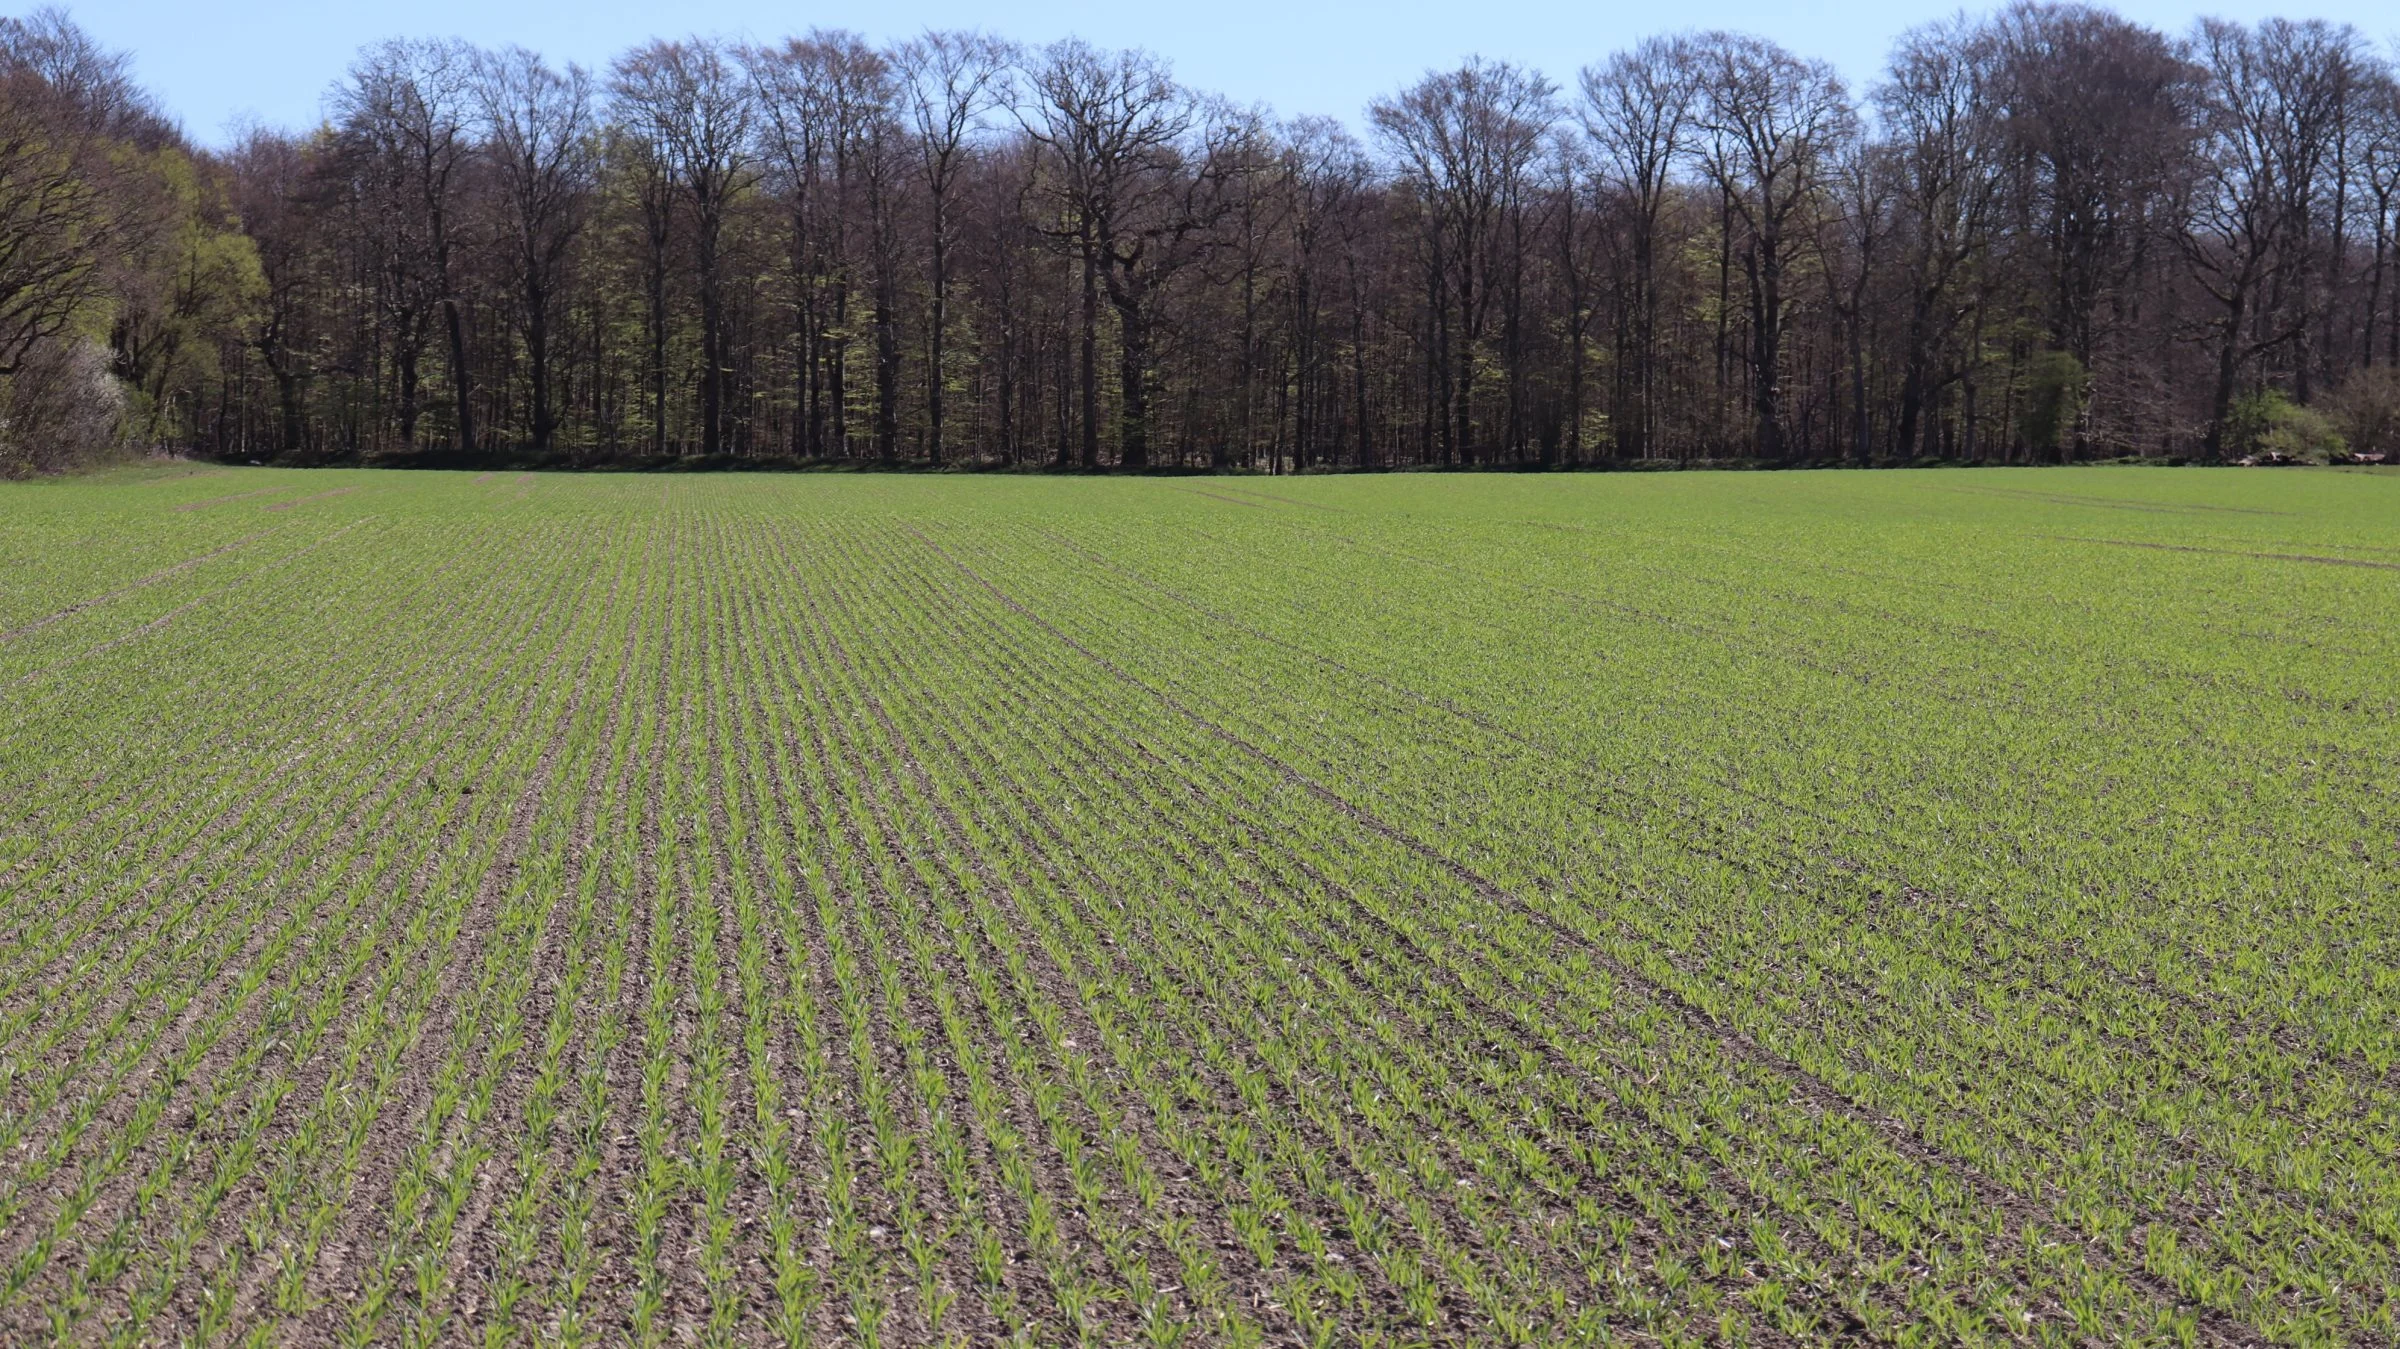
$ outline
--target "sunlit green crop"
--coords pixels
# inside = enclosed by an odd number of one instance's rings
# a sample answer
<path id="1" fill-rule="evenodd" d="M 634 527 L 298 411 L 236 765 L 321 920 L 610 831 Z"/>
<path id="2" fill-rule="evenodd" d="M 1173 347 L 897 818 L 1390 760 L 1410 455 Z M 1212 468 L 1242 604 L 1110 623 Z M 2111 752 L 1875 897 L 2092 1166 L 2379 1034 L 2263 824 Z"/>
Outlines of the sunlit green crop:
<path id="1" fill-rule="evenodd" d="M 206 470 L 0 487 L 0 1339 L 9 1343 L 1136 1344 L 2393 1343 L 2400 1327 L 2400 477 L 2372 472 L 2078 471 L 1146 480 L 830 476 L 527 476 Z"/>

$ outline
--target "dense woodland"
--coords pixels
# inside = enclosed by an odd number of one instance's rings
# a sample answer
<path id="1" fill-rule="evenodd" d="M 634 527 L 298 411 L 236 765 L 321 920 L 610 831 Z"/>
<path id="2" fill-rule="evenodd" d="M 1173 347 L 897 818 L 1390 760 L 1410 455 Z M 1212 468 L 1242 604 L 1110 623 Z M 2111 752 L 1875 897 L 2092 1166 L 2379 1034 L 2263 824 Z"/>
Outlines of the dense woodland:
<path id="1" fill-rule="evenodd" d="M 252 130 L 223 151 L 199 148 L 60 12 L 0 22 L 0 466 L 35 471 L 115 443 L 256 461 L 847 461 L 937 466 L 1204 467 L 2005 461 L 2381 449 L 2400 421 L 2400 80 L 2357 31 L 2316 21 L 2214 22 L 2171 36 L 2086 5 L 2027 3 L 1904 33 L 1875 83 L 1852 90 L 1826 65 L 1739 33 L 1667 35 L 1596 59 L 1563 83 L 1509 63 L 1473 61 L 1398 86 L 1357 121 L 1285 120 L 1181 86 L 1158 56 L 940 31 L 888 47 L 827 30 L 756 47 L 703 38 L 652 42 L 595 71 L 444 41 L 375 45 L 330 87 L 319 127 Z"/>

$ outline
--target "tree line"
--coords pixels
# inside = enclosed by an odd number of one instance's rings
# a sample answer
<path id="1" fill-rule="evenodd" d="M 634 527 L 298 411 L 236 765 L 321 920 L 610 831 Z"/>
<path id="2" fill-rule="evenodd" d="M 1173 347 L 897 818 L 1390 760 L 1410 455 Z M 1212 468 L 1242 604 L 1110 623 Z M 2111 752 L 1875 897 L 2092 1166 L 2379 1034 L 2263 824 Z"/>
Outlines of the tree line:
<path id="1" fill-rule="evenodd" d="M 937 466 L 1257 468 L 2050 460 L 2382 449 L 2400 426 L 2400 79 L 2356 30 L 2320 21 L 2203 22 L 2172 36 L 2085 4 L 2028 2 L 1909 30 L 1867 89 L 1765 39 L 1727 32 L 1660 36 L 1596 60 L 1563 86 L 1531 68 L 1484 59 L 1429 73 L 1370 105 L 1359 127 L 1239 106 L 1182 85 L 1155 55 L 942 31 L 886 46 L 829 30 L 772 43 L 652 40 L 598 72 L 453 41 L 386 42 L 361 52 L 309 130 L 252 129 L 222 151 L 194 147 L 106 53 L 56 10 L 0 22 L 0 464 L 23 470 L 117 439 L 235 460 L 840 461 Z"/>

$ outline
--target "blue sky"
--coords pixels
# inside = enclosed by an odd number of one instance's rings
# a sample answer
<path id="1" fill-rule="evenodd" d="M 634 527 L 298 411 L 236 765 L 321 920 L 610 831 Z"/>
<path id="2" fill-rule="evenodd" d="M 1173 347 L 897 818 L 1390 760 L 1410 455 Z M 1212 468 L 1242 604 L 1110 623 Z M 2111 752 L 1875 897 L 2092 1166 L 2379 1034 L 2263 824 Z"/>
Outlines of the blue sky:
<path id="1" fill-rule="evenodd" d="M 1364 104 L 1427 70 L 1473 53 L 1531 64 L 1566 84 L 1579 67 L 1650 32 L 1717 27 L 1751 30 L 1833 63 L 1856 85 L 1870 81 L 1896 33 L 1951 9 L 1893 0 L 1705 0 L 1657 5 L 1540 3 L 1536 0 L 1344 0 L 1213 0 L 1182 4 L 1143 0 L 820 0 L 803 5 L 751 0 L 693 0 L 673 5 L 622 0 L 418 0 L 402 6 L 323 0 L 79 0 L 69 12 L 104 42 L 134 52 L 140 77 L 197 140 L 217 145 L 240 118 L 294 127 L 315 120 L 323 93 L 362 44 L 390 36 L 456 36 L 489 46 L 511 42 L 596 67 L 641 38 L 697 32 L 768 39 L 816 25 L 852 28 L 878 40 L 932 27 L 979 27 L 1030 43 L 1076 34 L 1101 45 L 1146 47 L 1171 59 L 1185 82 L 1286 114 L 1329 114 L 1359 126 Z M 2382 0 L 2302 0 L 2306 8 L 2264 0 L 2229 0 L 2200 8 L 2139 0 L 2116 7 L 2130 17 L 2175 32 L 2201 12 L 2248 20 L 2274 12 L 2352 22 L 2380 46 L 2400 35 L 2400 13 Z"/>

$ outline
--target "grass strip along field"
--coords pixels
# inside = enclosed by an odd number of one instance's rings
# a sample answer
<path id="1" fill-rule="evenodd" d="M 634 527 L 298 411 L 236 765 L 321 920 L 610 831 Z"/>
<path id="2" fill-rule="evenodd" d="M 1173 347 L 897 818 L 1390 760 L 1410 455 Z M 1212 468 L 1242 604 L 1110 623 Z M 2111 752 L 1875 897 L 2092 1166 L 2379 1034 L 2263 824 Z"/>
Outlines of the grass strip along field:
<path id="1" fill-rule="evenodd" d="M 10 1343 L 1564 1344 L 2391 1344 L 2400 1331 L 2400 739 L 2400 476 L 2121 471 L 1157 481 L 813 477 L 594 478 L 240 470 L 0 487 L 0 1340 Z"/>

